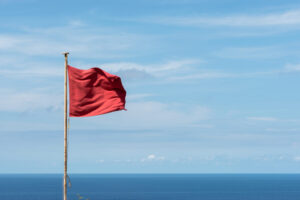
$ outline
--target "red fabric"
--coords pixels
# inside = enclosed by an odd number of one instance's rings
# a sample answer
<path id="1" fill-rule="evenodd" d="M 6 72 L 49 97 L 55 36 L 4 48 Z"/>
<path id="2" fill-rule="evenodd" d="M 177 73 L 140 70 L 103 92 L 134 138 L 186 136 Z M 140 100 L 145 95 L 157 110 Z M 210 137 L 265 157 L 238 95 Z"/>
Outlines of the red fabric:
<path id="1" fill-rule="evenodd" d="M 111 112 L 125 109 L 125 102 L 126 92 L 122 85 L 120 77 L 108 73 L 98 68 L 92 68 L 87 70 L 83 70 L 68 66 L 69 86 L 69 113 L 70 117 L 83 117 L 99 115 Z"/>

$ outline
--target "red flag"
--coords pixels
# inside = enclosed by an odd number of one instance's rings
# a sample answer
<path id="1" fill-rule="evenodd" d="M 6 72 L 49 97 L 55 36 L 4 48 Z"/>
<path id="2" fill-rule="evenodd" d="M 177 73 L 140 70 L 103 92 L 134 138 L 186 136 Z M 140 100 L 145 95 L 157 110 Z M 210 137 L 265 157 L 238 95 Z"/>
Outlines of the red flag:
<path id="1" fill-rule="evenodd" d="M 69 113 L 70 117 L 83 117 L 99 115 L 111 112 L 125 109 L 125 102 L 126 92 L 122 85 L 120 77 L 108 73 L 98 68 L 92 68 L 87 70 L 83 70 L 68 66 L 69 86 L 69 106 Z"/>

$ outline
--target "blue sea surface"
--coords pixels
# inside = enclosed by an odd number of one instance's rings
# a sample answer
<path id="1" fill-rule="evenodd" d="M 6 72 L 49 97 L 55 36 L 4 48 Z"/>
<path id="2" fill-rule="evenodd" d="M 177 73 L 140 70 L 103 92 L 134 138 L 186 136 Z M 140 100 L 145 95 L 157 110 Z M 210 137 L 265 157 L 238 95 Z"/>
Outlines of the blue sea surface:
<path id="1" fill-rule="evenodd" d="M 72 186 L 69 190 L 68 195 L 70 200 L 86 199 L 93 200 L 295 200 L 300 199 L 300 174 L 104 174 L 91 174 L 87 175 L 81 174 L 70 174 Z M 26 174 L 2 174 L 0 177 L 0 200 L 62 200 L 62 175 L 56 174 Z"/>

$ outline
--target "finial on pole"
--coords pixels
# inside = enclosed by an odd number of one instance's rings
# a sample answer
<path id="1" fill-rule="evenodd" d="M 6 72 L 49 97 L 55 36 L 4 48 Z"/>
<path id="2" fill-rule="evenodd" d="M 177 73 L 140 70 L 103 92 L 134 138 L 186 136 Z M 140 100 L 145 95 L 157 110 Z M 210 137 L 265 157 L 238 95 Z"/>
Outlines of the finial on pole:
<path id="1" fill-rule="evenodd" d="M 64 52 L 62 53 L 66 58 L 68 56 L 69 52 Z"/>

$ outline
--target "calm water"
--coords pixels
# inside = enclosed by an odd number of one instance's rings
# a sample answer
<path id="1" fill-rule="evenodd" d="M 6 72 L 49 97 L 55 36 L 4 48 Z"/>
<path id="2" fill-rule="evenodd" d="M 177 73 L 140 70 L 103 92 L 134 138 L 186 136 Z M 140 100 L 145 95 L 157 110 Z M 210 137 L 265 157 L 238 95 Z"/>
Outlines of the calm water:
<path id="1" fill-rule="evenodd" d="M 196 175 L 70 175 L 72 186 L 69 191 L 69 200 L 78 200 L 78 194 L 90 200 L 295 200 L 300 199 L 300 174 L 279 175 L 281 174 L 273 175 L 249 175 L 243 174 L 237 175 L 223 175 L 217 174 L 211 175 L 198 174 Z M 0 175 L 0 200 L 62 200 L 62 175 Z"/>

